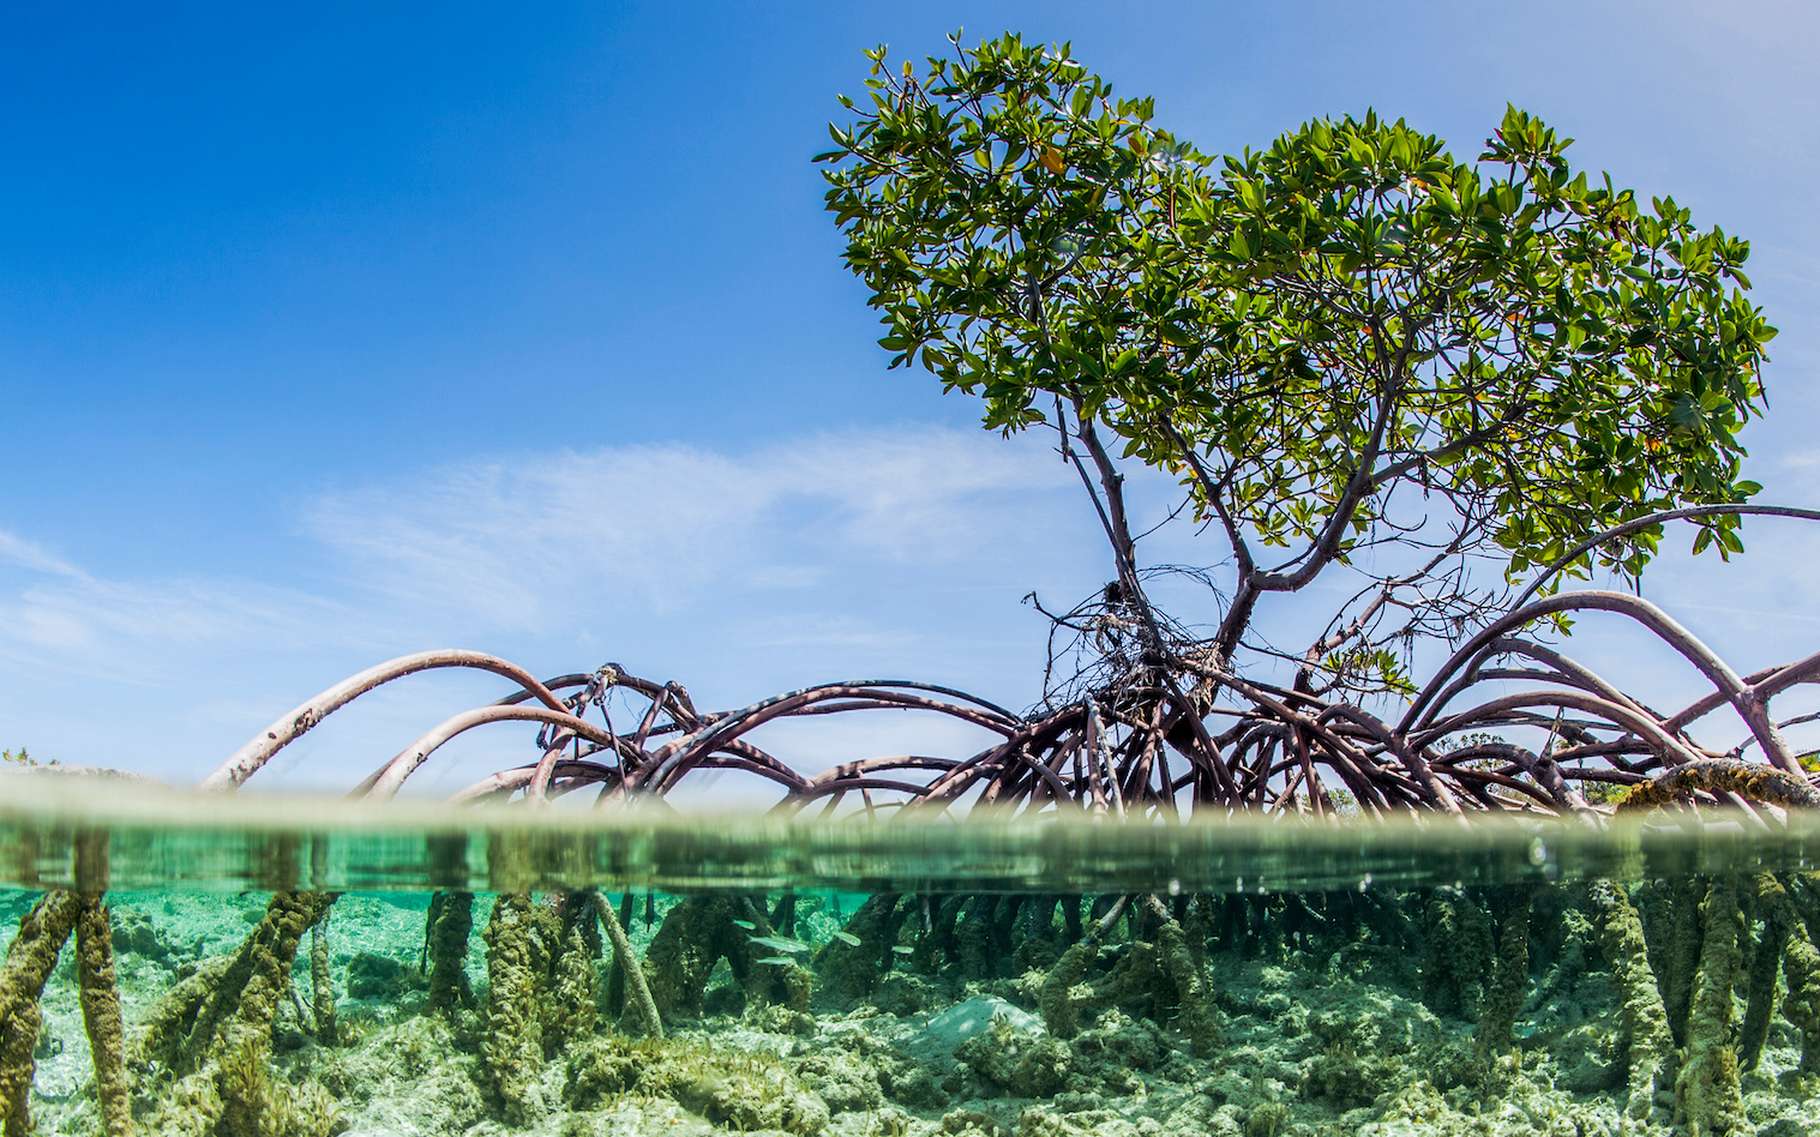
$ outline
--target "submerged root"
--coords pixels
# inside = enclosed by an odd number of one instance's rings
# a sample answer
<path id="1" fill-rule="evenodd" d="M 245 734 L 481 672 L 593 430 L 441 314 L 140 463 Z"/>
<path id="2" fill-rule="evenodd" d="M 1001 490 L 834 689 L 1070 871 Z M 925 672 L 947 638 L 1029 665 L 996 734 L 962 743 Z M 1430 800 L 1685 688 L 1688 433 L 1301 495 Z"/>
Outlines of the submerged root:
<path id="1" fill-rule="evenodd" d="M 1772 873 L 1759 873 L 1753 879 L 1753 907 L 1761 922 L 1762 930 L 1751 953 L 1745 984 L 1747 1009 L 1740 1033 L 1739 1058 L 1741 1069 L 1748 1071 L 1756 1068 L 1768 1038 L 1776 998 L 1777 978 L 1791 933 L 1793 920 L 1787 891 Z"/>
<path id="2" fill-rule="evenodd" d="M 1660 989 L 1669 1027 L 1677 1045 L 1685 1044 L 1687 1018 L 1691 1004 L 1694 981 L 1702 946 L 1701 911 L 1702 891 L 1698 880 L 1687 879 L 1658 882 L 1639 892 L 1637 900 L 1645 934 L 1649 959 Z"/>
<path id="3" fill-rule="evenodd" d="M 582 893 L 563 896 L 560 907 L 561 924 L 550 929 L 549 996 L 543 1003 L 543 1034 L 546 1051 L 553 1043 L 593 1034 L 597 1016 L 598 977 L 595 962 L 599 954 L 598 926 L 592 905 Z"/>
<path id="4" fill-rule="evenodd" d="M 813 958 L 819 988 L 845 1002 L 857 1001 L 869 995 L 894 962 L 892 950 L 908 910 L 900 895 L 888 893 L 870 896 L 853 914 L 844 927 L 846 938 L 831 939 Z M 957 944 L 964 943 L 967 923 L 955 933 Z"/>
<path id="5" fill-rule="evenodd" d="M 278 1085 L 271 1072 L 272 1027 L 279 1003 L 289 989 L 291 973 L 303 937 L 326 913 L 335 898 L 329 893 L 284 893 L 273 895 L 264 916 L 235 955 L 181 985 L 154 1014 L 148 1034 L 135 1048 L 136 1055 L 160 1055 L 177 1081 L 166 1089 L 146 1128 L 153 1133 L 193 1137 L 326 1137 L 337 1125 L 336 1105 L 320 1087 Z"/>
<path id="6" fill-rule="evenodd" d="M 1437 1013 L 1456 1012 L 1463 1018 L 1476 1021 L 1481 1017 L 1487 977 L 1493 974 L 1496 952 L 1494 930 L 1488 913 L 1464 891 L 1437 889 L 1426 906 L 1426 955 L 1423 968 L 1424 1001 Z"/>
<path id="7" fill-rule="evenodd" d="M 1788 994 L 1783 1005 L 1784 1016 L 1800 1031 L 1802 1041 L 1801 1069 L 1810 1073 L 1820 1074 L 1820 955 L 1806 929 L 1797 925 L 1792 929 L 1781 961 Z"/>
<path id="8" fill-rule="evenodd" d="M 32 1129 L 29 1106 L 30 1089 L 35 1070 L 34 1050 L 43 1019 L 39 1004 L 45 984 L 75 926 L 80 905 L 79 897 L 67 891 L 55 891 L 43 896 L 21 921 L 19 932 L 9 946 L 4 966 L 0 968 L 0 1111 L 5 1137 L 27 1137 Z"/>
<path id="9" fill-rule="evenodd" d="M 326 1045 L 334 1045 L 338 1039 L 338 1034 L 331 962 L 329 931 L 329 916 L 325 913 L 323 917 L 311 930 L 311 949 L 310 954 L 312 1005 L 315 1033 L 318 1041 Z"/>
<path id="10" fill-rule="evenodd" d="M 125 1036 L 116 976 L 109 911 L 97 896 L 83 896 L 80 902 L 76 925 L 80 999 L 95 1072 L 96 1092 L 106 1137 L 128 1137 L 133 1132 L 132 1095 L 125 1064 Z"/>
<path id="11" fill-rule="evenodd" d="M 1039 1008 L 1047 1028 L 1055 1037 L 1067 1039 L 1079 1032 L 1080 1012 L 1086 1004 L 1095 1000 L 1097 994 L 1086 981 L 1087 972 L 1098 957 L 1101 941 L 1123 915 L 1130 898 L 1120 897 L 1083 938 L 1065 950 L 1046 976 L 1039 995 Z"/>
<path id="12" fill-rule="evenodd" d="M 481 1047 L 484 1066 L 510 1120 L 523 1123 L 534 1117 L 540 1104 L 536 1092 L 536 1074 L 542 1058 L 541 1030 L 537 1012 L 536 968 L 534 964 L 532 934 L 534 919 L 531 897 L 525 893 L 508 893 L 498 896 L 485 932 L 489 989 L 485 1012 L 485 1032 Z"/>
<path id="13" fill-rule="evenodd" d="M 1483 1058 L 1510 1050 L 1515 1021 L 1522 1008 L 1529 978 L 1531 891 L 1523 888 L 1511 890 L 1504 898 L 1497 929 L 1497 945 L 1481 1005 L 1475 1045 Z"/>
<path id="14" fill-rule="evenodd" d="M 445 1011 L 472 1004 L 473 996 L 465 965 L 472 930 L 474 896 L 467 892 L 437 892 L 432 897 L 427 918 L 425 951 L 428 969 L 429 1005 L 434 1009 Z"/>
<path id="15" fill-rule="evenodd" d="M 1650 1116 L 1658 1090 L 1666 1087 L 1666 1073 L 1673 1055 L 1673 1040 L 1660 992 L 1648 960 L 1641 919 L 1622 886 L 1608 880 L 1597 880 L 1589 886 L 1589 898 L 1598 917 L 1600 943 L 1617 982 L 1622 1002 L 1621 1018 L 1628 1064 L 1626 1116 L 1640 1121 Z"/>
<path id="16" fill-rule="evenodd" d="M 1721 878 L 1710 883 L 1702 911 L 1705 933 L 1691 999 L 1680 1068 L 1675 1087 L 1678 1119 L 1692 1137 L 1726 1137 L 1743 1131 L 1745 1118 L 1735 1042 L 1733 992 L 1741 962 L 1742 918 L 1735 881 Z"/>
<path id="17" fill-rule="evenodd" d="M 633 1019 L 642 1032 L 657 1040 L 663 1037 L 661 1017 L 654 1001 L 642 966 L 634 953 L 623 923 L 605 897 L 598 892 L 591 892 L 589 896 L 592 907 L 605 929 L 614 952 L 616 973 L 623 977 L 630 996 L 628 1000 Z"/>
<path id="18" fill-rule="evenodd" d="M 1190 949 L 1189 940 L 1182 925 L 1152 896 L 1149 904 L 1160 920 L 1156 935 L 1158 965 L 1174 987 L 1177 1001 L 1177 1021 L 1189 1039 L 1194 1053 L 1204 1056 L 1211 1053 L 1218 1042 L 1219 1030 L 1211 983 L 1201 962 Z"/>

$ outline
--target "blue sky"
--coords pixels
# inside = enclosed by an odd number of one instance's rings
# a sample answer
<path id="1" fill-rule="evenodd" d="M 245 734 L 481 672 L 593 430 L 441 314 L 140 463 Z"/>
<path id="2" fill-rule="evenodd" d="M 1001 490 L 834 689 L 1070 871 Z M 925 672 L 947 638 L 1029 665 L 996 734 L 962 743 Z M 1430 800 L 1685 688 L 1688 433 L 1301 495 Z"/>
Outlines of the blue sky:
<path id="1" fill-rule="evenodd" d="M 1575 158 L 1753 240 L 1756 296 L 1783 330 L 1770 372 L 1771 416 L 1749 435 L 1767 499 L 1816 505 L 1815 308 L 1820 298 L 1820 90 L 1810 81 L 1820 25 L 1803 5 L 1148 5 L 530 6 L 528 11 L 318 5 L 283 16 L 257 8 L 13 9 L 0 48 L 0 432 L 10 473 L 0 494 L 0 743 L 191 779 L 290 704 L 345 672 L 419 646 L 484 647 L 552 673 L 613 661 L 687 683 L 704 705 L 732 704 L 812 680 L 870 673 L 937 677 L 1015 704 L 1034 697 L 1043 626 L 1018 600 L 1031 587 L 1067 599 L 1105 578 L 1090 519 L 1049 455 L 977 432 L 973 407 L 922 377 L 887 373 L 861 286 L 845 275 L 809 155 L 823 147 L 836 92 L 858 90 L 871 43 L 914 55 L 941 50 L 947 30 L 1065 40 L 1123 91 L 1156 95 L 1159 120 L 1212 151 L 1259 145 L 1310 116 L 1377 107 L 1473 151 L 1510 101 L 1577 138 Z M 1752 554 L 1716 579 L 1669 559 L 1649 589 L 1747 669 L 1820 644 L 1816 539 L 1771 523 L 1746 531 Z M 346 784 L 444 714 L 495 692 L 491 683 L 441 677 L 392 694 L 299 745 L 274 782 Z M 431 772 L 440 787 L 520 757 L 527 742 L 506 730 Z M 806 755 L 880 748 L 857 723 L 803 740 Z M 1672 688 L 1680 680 L 1611 639 L 1586 646 Z"/>

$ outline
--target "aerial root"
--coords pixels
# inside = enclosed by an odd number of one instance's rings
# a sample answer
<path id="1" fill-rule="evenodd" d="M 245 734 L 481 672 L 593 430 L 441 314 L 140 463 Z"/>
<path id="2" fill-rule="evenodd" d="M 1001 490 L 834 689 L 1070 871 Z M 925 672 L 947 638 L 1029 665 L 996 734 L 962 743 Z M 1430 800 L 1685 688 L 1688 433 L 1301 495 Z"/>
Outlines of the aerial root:
<path id="1" fill-rule="evenodd" d="M 1805 779 L 1771 766 L 1730 759 L 1702 759 L 1668 768 L 1648 781 L 1637 783 L 1626 792 L 1616 806 L 1619 811 L 1653 808 L 1667 805 L 1696 792 L 1734 794 L 1747 800 L 1790 808 L 1820 808 L 1820 793 Z"/>

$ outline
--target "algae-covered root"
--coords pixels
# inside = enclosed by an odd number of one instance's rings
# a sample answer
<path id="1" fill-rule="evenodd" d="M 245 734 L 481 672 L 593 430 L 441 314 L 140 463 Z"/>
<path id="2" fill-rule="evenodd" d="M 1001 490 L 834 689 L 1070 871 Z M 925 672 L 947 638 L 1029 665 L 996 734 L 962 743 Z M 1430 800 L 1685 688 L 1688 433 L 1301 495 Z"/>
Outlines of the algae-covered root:
<path id="1" fill-rule="evenodd" d="M 1129 901 L 1129 897 L 1120 897 L 1086 935 L 1063 952 L 1046 976 L 1039 995 L 1039 1008 L 1048 1031 L 1060 1038 L 1072 1037 L 1079 1029 L 1080 1004 L 1075 989 L 1083 984 L 1088 969 L 1097 957 L 1101 941 L 1123 914 Z"/>
<path id="2" fill-rule="evenodd" d="M 29 1110 L 30 1089 L 35 1070 L 33 1053 L 42 1023 L 39 1000 L 63 946 L 72 933 L 78 915 L 79 899 L 74 893 L 54 891 L 41 898 L 22 920 L 0 971 L 0 1109 L 3 1113 L 5 1137 L 28 1137 L 32 1129 Z"/>
<path id="3" fill-rule="evenodd" d="M 1175 989 L 1178 1008 L 1177 1017 L 1196 1054 L 1204 1056 L 1212 1052 L 1218 1041 L 1218 1021 L 1212 993 L 1212 986 L 1205 969 L 1190 948 L 1188 939 L 1180 922 L 1153 895 L 1148 902 L 1159 919 L 1156 940 L 1160 967 Z"/>
<path id="4" fill-rule="evenodd" d="M 1801 1068 L 1811 1073 L 1820 1073 L 1820 954 L 1805 929 L 1798 926 L 1792 929 L 1782 962 L 1788 992 L 1784 1006 L 1785 1016 L 1800 1032 L 1803 1039 Z"/>
<path id="5" fill-rule="evenodd" d="M 1673 1041 L 1662 999 L 1647 956 L 1641 919 L 1623 887 L 1609 880 L 1598 880 L 1589 885 L 1589 896 L 1599 922 L 1600 943 L 1619 988 L 1622 1005 L 1621 1018 L 1628 1054 L 1626 1116 L 1641 1121 L 1649 1116 L 1673 1055 Z"/>
<path id="6" fill-rule="evenodd" d="M 542 1058 L 541 1038 L 536 1004 L 537 986 L 532 943 L 533 914 L 531 897 L 524 893 L 504 893 L 497 898 L 485 933 L 489 987 L 486 1009 L 486 1032 L 481 1045 L 483 1063 L 511 1121 L 526 1122 L 537 1113 L 536 1077 Z"/>
<path id="7" fill-rule="evenodd" d="M 125 1064 L 125 1041 L 120 999 L 116 978 L 109 911 L 97 895 L 81 897 L 76 922 L 80 999 L 95 1072 L 96 1090 L 106 1137 L 128 1137 L 133 1131 L 132 1094 Z"/>
<path id="8" fill-rule="evenodd" d="M 1641 810 L 1664 806 L 1698 792 L 1716 795 L 1729 793 L 1748 800 L 1790 808 L 1820 808 L 1820 793 L 1804 778 L 1771 765 L 1732 759 L 1700 759 L 1665 769 L 1650 780 L 1633 785 L 1616 805 L 1618 811 Z"/>
<path id="9" fill-rule="evenodd" d="M 198 999 L 192 991 L 184 993 L 185 1007 L 158 1016 L 162 1047 L 177 1068 L 194 1070 L 162 1092 L 160 1106 L 146 1126 L 153 1133 L 202 1137 L 326 1137 L 337 1123 L 333 1102 L 315 1085 L 277 1087 L 269 1067 L 273 1024 L 280 1001 L 290 988 L 291 974 L 303 937 L 335 902 L 333 894 L 283 892 L 273 896 L 262 919 L 227 965 L 211 970 L 211 988 Z M 176 1039 L 184 1021 L 189 1021 L 188 1034 Z"/>
<path id="10" fill-rule="evenodd" d="M 1727 1137 L 1744 1131 L 1745 1118 L 1735 1042 L 1734 984 L 1741 967 L 1743 928 L 1736 881 L 1720 877 L 1711 882 L 1702 909 L 1704 936 L 1693 988 L 1680 1067 L 1676 1081 L 1677 1114 L 1690 1137 Z"/>
<path id="11" fill-rule="evenodd" d="M 550 993 L 543 1003 L 543 1035 L 546 1051 L 562 1040 L 588 1036 L 594 1033 L 597 1016 L 598 974 L 595 967 L 595 952 L 586 928 L 572 921 L 558 933 L 550 968 Z M 590 904 L 584 911 L 591 924 L 595 917 Z"/>
<path id="12" fill-rule="evenodd" d="M 1501 901 L 1496 937 L 1496 952 L 1481 1002 L 1476 1041 L 1481 1056 L 1486 1057 L 1507 1051 L 1511 1046 L 1514 1023 L 1522 1008 L 1529 978 L 1530 940 L 1530 919 L 1533 894 L 1527 887 L 1517 887 L 1506 892 Z"/>
<path id="13" fill-rule="evenodd" d="M 1671 1033 L 1678 1045 L 1685 1043 L 1687 1021 L 1702 944 L 1701 907 L 1705 889 L 1699 881 L 1688 877 L 1655 882 L 1636 892 L 1636 905 L 1642 920 L 1650 963 L 1657 979 Z"/>
<path id="14" fill-rule="evenodd" d="M 1749 956 L 1749 966 L 1745 982 L 1746 1012 L 1740 1032 L 1739 1057 L 1741 1069 L 1748 1070 L 1756 1068 L 1768 1037 L 1776 999 L 1777 978 L 1795 921 L 1786 890 L 1772 873 L 1758 873 L 1752 880 L 1751 907 L 1761 923 L 1761 931 Z"/>
<path id="15" fill-rule="evenodd" d="M 329 917 L 326 913 L 311 930 L 310 960 L 312 1003 L 315 1031 L 318 1041 L 326 1045 L 333 1045 L 339 1040 L 331 962 L 331 951 L 329 933 Z"/>
<path id="16" fill-rule="evenodd" d="M 467 892 L 438 892 L 433 895 L 427 918 L 425 953 L 429 972 L 429 1006 L 444 1011 L 471 1004 L 473 996 L 465 965 L 472 928 L 474 896 Z"/>
<path id="17" fill-rule="evenodd" d="M 597 891 L 590 894 L 591 904 L 606 931 L 613 950 L 618 971 L 624 978 L 639 1025 L 645 1033 L 656 1039 L 663 1038 L 661 1017 L 654 1001 L 642 967 L 635 954 L 622 922 L 604 896 Z"/>
<path id="18" fill-rule="evenodd" d="M 814 956 L 814 966 L 820 988 L 844 1002 L 858 1001 L 870 994 L 893 963 L 892 949 L 909 908 L 899 894 L 881 893 L 870 897 L 853 913 L 844 926 L 845 938 L 835 936 Z"/>
<path id="19" fill-rule="evenodd" d="M 1469 894 L 1459 890 L 1437 889 L 1426 906 L 1427 952 L 1423 967 L 1424 999 L 1436 1013 L 1452 1011 L 1469 1020 L 1478 1020 L 1482 1014 L 1486 982 L 1495 969 L 1496 939 L 1489 915 Z"/>

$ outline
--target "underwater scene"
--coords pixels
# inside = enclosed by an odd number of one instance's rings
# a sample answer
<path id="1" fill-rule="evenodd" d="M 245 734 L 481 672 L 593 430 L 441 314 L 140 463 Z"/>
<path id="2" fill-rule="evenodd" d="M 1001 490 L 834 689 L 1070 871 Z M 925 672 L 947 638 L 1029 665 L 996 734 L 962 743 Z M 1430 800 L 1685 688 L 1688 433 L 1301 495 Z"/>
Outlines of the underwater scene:
<path id="1" fill-rule="evenodd" d="M 1180 823 L 834 820 L 475 810 L 243 797 L 207 801 L 159 792 L 41 792 L 21 783 L 0 808 L 0 1094 L 7 1136 L 129 1133 L 275 1137 L 756 1133 L 989 1137 L 1396 1134 L 1814 1134 L 1820 1119 L 1820 830 L 1659 816 L 1642 822 Z"/>

